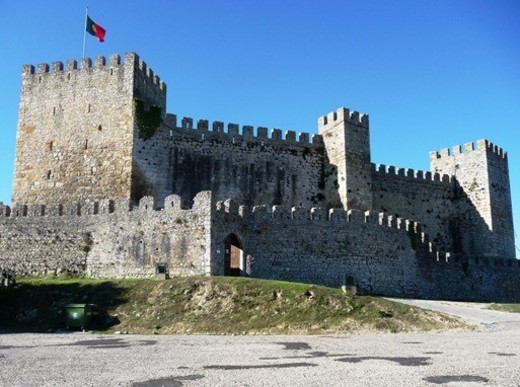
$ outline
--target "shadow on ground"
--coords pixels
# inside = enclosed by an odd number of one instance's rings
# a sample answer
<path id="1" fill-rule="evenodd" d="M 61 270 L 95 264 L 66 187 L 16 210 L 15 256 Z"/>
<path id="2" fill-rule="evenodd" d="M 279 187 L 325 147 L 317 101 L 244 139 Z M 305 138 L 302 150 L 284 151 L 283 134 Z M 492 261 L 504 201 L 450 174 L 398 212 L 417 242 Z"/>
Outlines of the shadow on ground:
<path id="1" fill-rule="evenodd" d="M 0 333 L 15 332 L 53 332 L 66 329 L 66 304 L 95 304 L 96 306 L 92 322 L 88 328 L 103 331 L 120 322 L 115 318 L 110 316 L 109 311 L 127 301 L 124 288 L 108 281 L 106 282 L 80 283 L 76 282 L 50 283 L 27 282 L 19 283 L 15 286 L 0 291 Z"/>

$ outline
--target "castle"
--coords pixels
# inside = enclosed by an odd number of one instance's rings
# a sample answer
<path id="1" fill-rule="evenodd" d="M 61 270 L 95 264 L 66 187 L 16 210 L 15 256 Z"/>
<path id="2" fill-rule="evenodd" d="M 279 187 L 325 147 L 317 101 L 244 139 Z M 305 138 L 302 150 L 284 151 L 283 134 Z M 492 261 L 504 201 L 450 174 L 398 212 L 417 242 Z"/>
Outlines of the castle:
<path id="1" fill-rule="evenodd" d="M 356 284 L 359 292 L 395 296 L 477 300 L 500 300 L 520 298 L 520 265 L 515 253 L 507 153 L 485 139 L 430 154 L 431 171 L 418 171 L 371 163 L 368 116 L 342 108 L 318 119 L 319 135 L 277 130 L 228 124 L 181 118 L 166 113 L 166 84 L 134 53 L 127 53 L 122 61 L 119 55 L 82 60 L 80 67 L 75 60 L 23 67 L 17 138 L 12 207 L 0 205 L 0 265 L 23 275 L 53 275 L 67 273 L 97 277 L 148 277 L 167 270 L 170 275 L 236 275 L 333 285 Z"/>

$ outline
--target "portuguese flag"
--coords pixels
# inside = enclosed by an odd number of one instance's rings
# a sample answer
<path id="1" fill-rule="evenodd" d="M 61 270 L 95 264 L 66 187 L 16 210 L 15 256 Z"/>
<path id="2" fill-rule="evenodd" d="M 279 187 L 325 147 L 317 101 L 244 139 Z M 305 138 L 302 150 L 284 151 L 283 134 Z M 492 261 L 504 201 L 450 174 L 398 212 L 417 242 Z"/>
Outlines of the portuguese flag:
<path id="1" fill-rule="evenodd" d="M 105 29 L 98 24 L 93 21 L 89 16 L 87 16 L 86 29 L 87 32 L 96 37 L 100 41 L 98 42 L 102 42 L 104 41 L 105 33 L 106 33 Z"/>

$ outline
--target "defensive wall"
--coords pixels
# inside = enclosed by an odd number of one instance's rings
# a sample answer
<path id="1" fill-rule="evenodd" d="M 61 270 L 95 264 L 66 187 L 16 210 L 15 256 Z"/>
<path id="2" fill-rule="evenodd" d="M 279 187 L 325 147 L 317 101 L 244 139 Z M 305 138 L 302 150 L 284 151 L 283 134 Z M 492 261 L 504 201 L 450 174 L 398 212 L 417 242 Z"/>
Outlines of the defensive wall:
<path id="1" fill-rule="evenodd" d="M 470 143 L 437 152 L 430 152 L 431 172 L 390 166 L 372 164 L 372 180 L 373 210 L 420 221 L 424 228 L 436 243 L 455 253 L 470 256 L 515 258 L 514 239 L 509 182 L 509 174 L 506 153 L 486 140 L 480 140 L 475 143 Z"/>
<path id="2" fill-rule="evenodd" d="M 183 117 L 178 124 L 176 115 L 168 114 L 163 124 L 152 138 L 146 141 L 137 140 L 136 152 L 140 161 L 139 165 L 153 189 L 146 193 L 155 197 L 159 207 L 162 198 L 171 193 L 179 195 L 182 199 L 183 206 L 188 206 L 195 195 L 202 190 L 211 190 L 216 200 L 224 200 L 229 197 L 248 205 L 268 204 L 272 205 L 281 204 L 293 206 L 329 205 L 331 201 L 338 202 L 337 193 L 328 188 L 328 164 L 321 136 L 291 131 L 282 132 L 278 129 L 271 129 L 231 123 L 226 126 L 223 122 L 218 121 L 210 123 L 206 120 L 200 119 L 194 124 L 193 118 Z"/>
<path id="3" fill-rule="evenodd" d="M 512 300 L 519 296 L 517 290 L 520 285 L 520 261 L 471 257 L 462 259 L 455 255 L 438 250 L 418 223 L 382 213 L 316 207 L 309 209 L 279 206 L 239 206 L 232 200 L 215 202 L 208 191 L 197 194 L 191 209 L 182 209 L 180 196 L 172 195 L 165 200 L 163 209 L 156 211 L 152 196 L 143 198 L 138 207 L 132 208 L 129 201 L 104 201 L 83 206 L 76 205 L 47 207 L 36 205 L 29 206 L 1 207 L 0 230 L 0 266 L 11 268 L 21 275 L 45 275 L 72 274 L 96 277 L 149 277 L 154 275 L 158 264 L 167 265 L 171 276 L 200 275 L 223 275 L 225 268 L 223 252 L 226 238 L 232 233 L 241 241 L 241 276 L 305 282 L 341 287 L 352 277 L 361 294 L 380 294 L 389 296 L 471 300 Z"/>
<path id="4" fill-rule="evenodd" d="M 63 274 L 84 275 L 94 277 L 154 277 L 157 264 L 167 264 L 172 276 L 209 274 L 210 201 L 212 196 L 207 192 L 201 192 L 196 197 L 191 209 L 186 210 L 180 209 L 180 198 L 174 195 L 167 197 L 163 211 L 155 211 L 152 197 L 143 198 L 138 207 L 132 207 L 128 200 L 94 202 L 87 205 L 45 206 L 39 205 L 10 207 L 2 206 L 0 225 L 0 267 L 8 267 L 20 275 L 42 276 Z"/>
<path id="5" fill-rule="evenodd" d="M 250 207 L 237 205 L 231 201 L 218 203 L 212 228 L 212 251 L 221 251 L 222 242 L 231 233 L 235 234 L 241 242 L 243 251 L 242 274 L 253 277 L 316 283 L 331 286 L 342 286 L 350 277 L 356 283 L 361 294 L 376 294 L 399 297 L 417 297 L 429 299 L 466 300 L 520 300 L 518 290 L 520 283 L 520 261 L 497 258 L 462 257 L 438 250 L 436 246 L 422 230 L 422 225 L 415 222 L 371 211 L 364 212 L 352 210 L 315 208 L 309 209 L 262 206 Z M 213 255 L 211 274 L 222 275 L 224 271 L 223 255 Z"/>
<path id="6" fill-rule="evenodd" d="M 424 229 L 436 243 L 442 246 L 452 246 L 448 225 L 448 220 L 453 217 L 455 195 L 454 194 L 455 181 L 447 175 L 416 170 L 395 167 L 382 164 L 377 165 L 372 164 L 372 183 L 373 207 L 375 211 L 379 211 L 399 217 L 420 221 Z"/>

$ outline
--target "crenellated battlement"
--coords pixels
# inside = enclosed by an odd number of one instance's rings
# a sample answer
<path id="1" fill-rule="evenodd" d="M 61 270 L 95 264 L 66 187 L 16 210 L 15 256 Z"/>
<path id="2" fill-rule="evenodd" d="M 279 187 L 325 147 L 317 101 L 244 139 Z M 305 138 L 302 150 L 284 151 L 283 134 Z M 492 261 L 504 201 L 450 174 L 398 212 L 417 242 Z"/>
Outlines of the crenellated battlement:
<path id="1" fill-rule="evenodd" d="M 28 64 L 23 66 L 22 71 L 23 78 L 37 77 L 39 82 L 43 81 L 46 75 L 52 75 L 68 73 L 69 74 L 74 72 L 83 73 L 90 70 L 101 70 L 109 72 L 110 75 L 114 75 L 115 71 L 128 66 L 133 66 L 134 70 L 138 70 L 149 83 L 155 85 L 161 90 L 166 91 L 166 84 L 160 80 L 159 76 L 155 75 L 152 69 L 147 66 L 145 62 L 140 59 L 136 53 L 130 52 L 125 54 L 123 62 L 118 54 L 110 55 L 108 63 L 105 56 L 98 56 L 93 60 L 90 58 L 82 58 L 80 62 L 81 66 L 78 68 L 78 62 L 74 59 L 67 60 L 65 67 L 62 61 L 52 62 L 50 66 L 48 63 L 41 63 L 36 66 Z"/>
<path id="2" fill-rule="evenodd" d="M 372 163 L 372 173 L 382 176 L 387 176 L 406 179 L 411 181 L 440 183 L 448 185 L 455 184 L 456 180 L 455 176 L 450 176 L 446 174 L 433 173 L 429 171 L 417 170 L 406 168 L 400 168 L 390 165 Z"/>
<path id="3" fill-rule="evenodd" d="M 298 134 L 292 130 L 288 130 L 284 132 L 280 129 L 269 129 L 265 127 L 257 127 L 255 132 L 255 128 L 250 125 L 245 125 L 241 126 L 235 123 L 229 123 L 226 125 L 221 121 L 213 121 L 210 126 L 209 120 L 201 119 L 196 121 L 192 118 L 184 116 L 178 126 L 176 115 L 168 114 L 166 118 L 165 125 L 172 129 L 201 140 L 220 139 L 224 139 L 233 143 L 240 141 L 257 142 L 262 145 L 273 144 L 299 145 L 302 146 L 323 146 L 323 139 L 321 135 L 317 134 L 309 135 L 311 134 L 303 132 Z"/>
<path id="4" fill-rule="evenodd" d="M 303 208 L 299 207 L 288 208 L 280 205 L 269 206 L 265 205 L 255 206 L 238 205 L 234 200 L 229 199 L 225 201 L 218 201 L 215 206 L 215 216 L 225 222 L 245 221 L 249 224 L 261 224 L 265 222 L 271 222 L 275 224 L 279 222 L 294 222 L 298 224 L 302 222 L 313 228 L 312 222 L 336 224 L 341 228 L 351 225 L 373 224 L 379 226 L 403 231 L 407 233 L 415 250 L 420 244 L 423 252 L 433 259 L 440 262 L 446 262 L 450 260 L 451 254 L 437 249 L 434 243 L 428 237 L 420 223 L 381 212 L 371 211 L 346 210 L 339 208 L 327 209 L 320 207 Z"/>
<path id="5" fill-rule="evenodd" d="M 335 111 L 329 113 L 325 116 L 320 117 L 318 120 L 318 124 L 320 128 L 328 126 L 333 125 L 337 122 L 346 122 L 353 125 L 364 127 L 368 129 L 369 125 L 369 115 L 360 113 L 357 111 L 351 111 L 345 107 L 341 107 Z"/>
<path id="6" fill-rule="evenodd" d="M 174 194 L 170 195 L 165 198 L 163 208 L 157 208 L 153 196 L 146 196 L 141 198 L 138 205 L 132 205 L 129 199 L 112 200 L 108 199 L 83 203 L 43 205 L 37 204 L 28 205 L 22 204 L 17 204 L 12 207 L 0 203 L 0 218 L 33 218 L 53 216 L 64 217 L 71 216 L 75 217 L 82 216 L 103 215 L 116 213 L 119 214 L 131 212 L 149 212 L 153 211 L 157 212 L 162 211 L 168 212 L 181 211 L 185 211 L 209 205 L 211 200 L 211 194 L 208 198 L 208 191 L 201 191 L 195 196 L 192 207 L 188 209 L 181 209 L 181 200 L 180 196 Z"/>
<path id="7" fill-rule="evenodd" d="M 108 214 L 116 212 L 131 211 L 130 205 L 128 200 L 121 200 L 117 201 L 109 200 L 102 200 L 94 202 L 67 204 L 66 205 L 60 204 L 47 205 L 35 204 L 29 205 L 21 204 L 17 204 L 12 207 L 8 206 L 0 206 L 0 217 L 20 218 L 25 217 L 32 218 L 48 216 L 82 216 L 89 215 Z"/>
<path id="8" fill-rule="evenodd" d="M 473 152 L 479 152 L 486 151 L 491 154 L 493 154 L 503 159 L 507 160 L 507 153 L 501 148 L 487 140 L 481 139 L 474 142 L 470 142 L 463 145 L 457 145 L 450 148 L 444 148 L 439 151 L 433 151 L 429 153 L 430 157 L 430 161 L 433 161 L 439 159 L 451 157 L 457 157 L 464 154 L 469 154 Z"/>
<path id="9" fill-rule="evenodd" d="M 501 158 L 506 159 L 507 159 L 507 152 L 505 151 L 501 148 L 491 142 L 487 140 L 480 140 L 479 139 L 478 144 L 479 149 L 486 149 L 489 153 L 494 154 Z"/>

